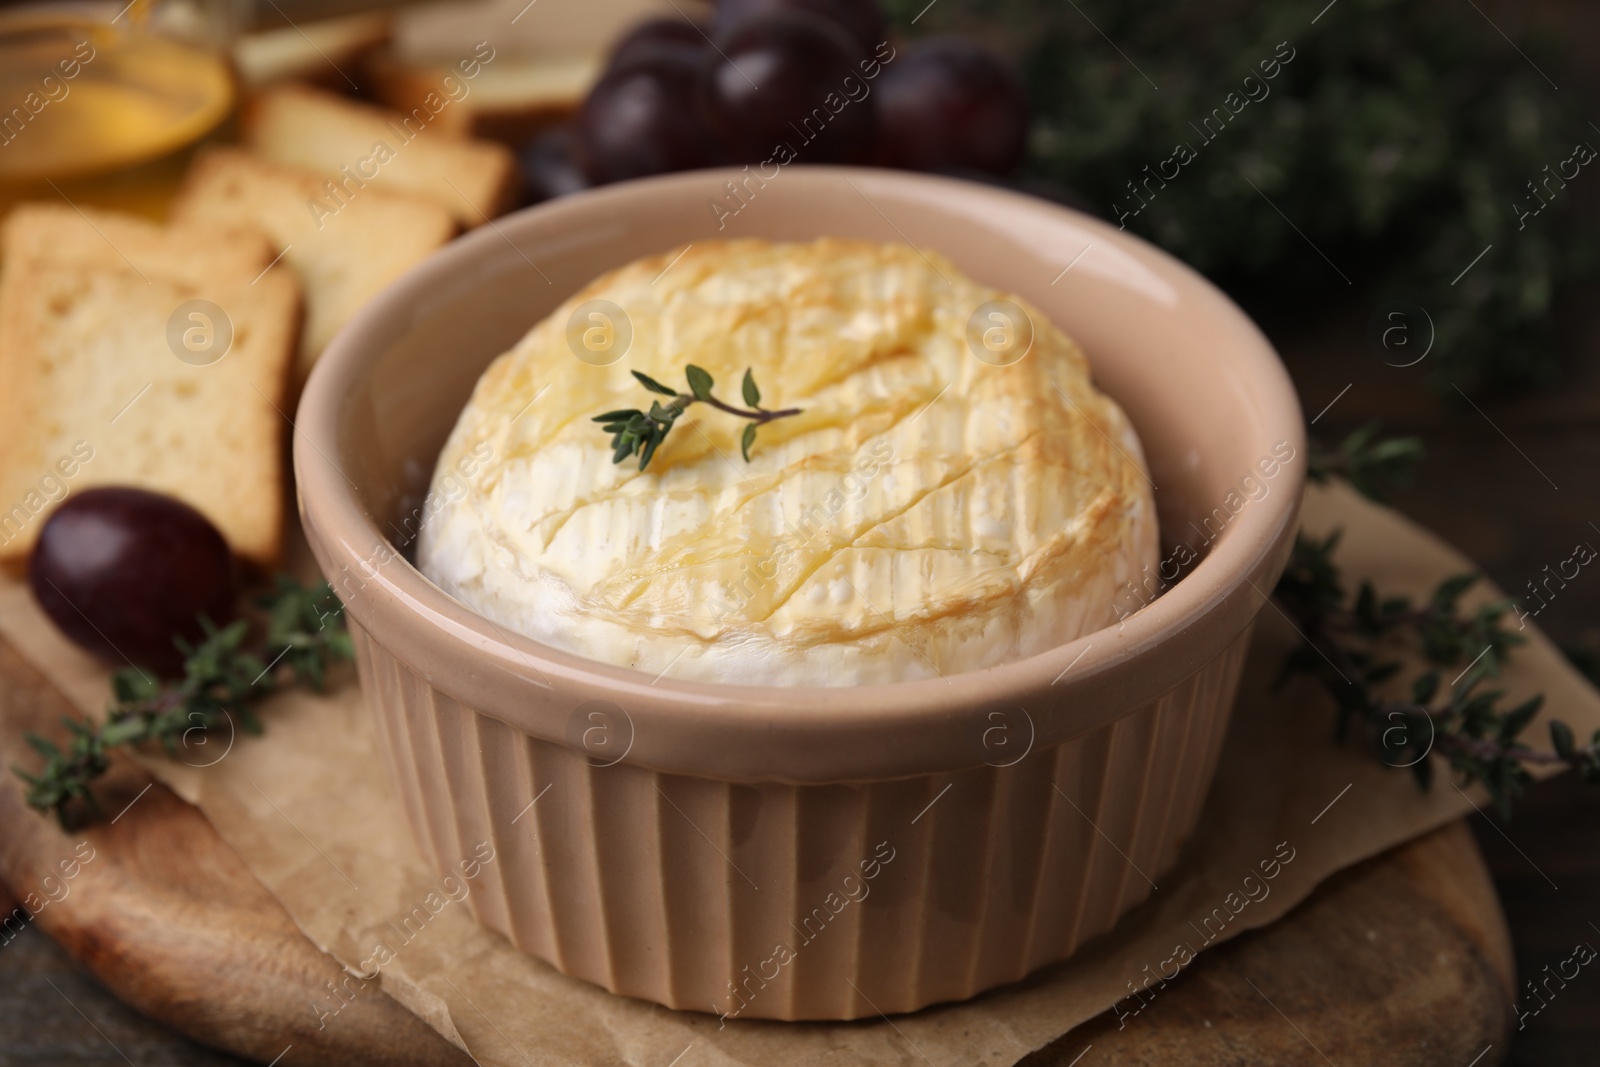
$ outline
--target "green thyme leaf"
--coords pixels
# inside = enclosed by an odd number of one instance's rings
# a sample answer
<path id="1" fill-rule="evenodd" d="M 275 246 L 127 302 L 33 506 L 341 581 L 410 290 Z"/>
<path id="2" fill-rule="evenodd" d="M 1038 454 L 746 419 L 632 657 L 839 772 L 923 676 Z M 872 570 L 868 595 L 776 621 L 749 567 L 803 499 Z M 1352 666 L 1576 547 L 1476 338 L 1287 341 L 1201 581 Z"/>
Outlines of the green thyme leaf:
<path id="1" fill-rule="evenodd" d="M 54 743 L 38 734 L 30 732 L 25 735 L 26 743 L 47 760 L 59 759 L 61 754 L 59 748 Z"/>
<path id="2" fill-rule="evenodd" d="M 1548 724 L 1554 751 L 1564 760 L 1572 760 L 1575 748 L 1575 740 L 1571 728 L 1564 722 L 1557 720 L 1553 720 Z"/>
<path id="3" fill-rule="evenodd" d="M 661 436 L 653 436 L 646 441 L 643 448 L 640 453 L 640 460 L 638 469 L 642 471 L 646 468 L 662 440 Z"/>
<path id="4" fill-rule="evenodd" d="M 701 401 L 711 401 L 714 382 L 712 376 L 702 368 L 691 364 L 686 367 L 686 377 L 691 391 L 695 398 Z"/>
<path id="5" fill-rule="evenodd" d="M 658 381 L 639 371 L 632 371 L 633 376 L 643 384 L 646 388 L 663 395 L 675 397 L 679 394 L 675 390 L 664 385 Z"/>

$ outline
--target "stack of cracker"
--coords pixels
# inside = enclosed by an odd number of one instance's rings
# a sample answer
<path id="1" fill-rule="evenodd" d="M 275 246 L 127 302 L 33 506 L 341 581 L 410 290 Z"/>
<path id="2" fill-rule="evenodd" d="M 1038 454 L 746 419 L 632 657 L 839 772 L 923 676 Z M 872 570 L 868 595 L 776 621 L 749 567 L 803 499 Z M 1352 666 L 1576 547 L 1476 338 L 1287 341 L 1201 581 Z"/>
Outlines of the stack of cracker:
<path id="1" fill-rule="evenodd" d="M 166 227 L 134 216 L 59 203 L 21 205 L 7 219 L 0 242 L 0 423 L 0 564 L 24 561 L 49 513 L 69 493 L 93 485 L 129 485 L 172 495 L 205 513 L 240 557 L 270 566 L 280 553 L 286 492 L 285 442 L 298 392 L 317 358 L 340 328 L 383 287 L 466 227 L 484 223 L 510 205 L 517 179 L 509 150 L 308 87 L 287 83 L 264 90 L 246 116 L 244 148 L 213 147 L 198 153 Z"/>

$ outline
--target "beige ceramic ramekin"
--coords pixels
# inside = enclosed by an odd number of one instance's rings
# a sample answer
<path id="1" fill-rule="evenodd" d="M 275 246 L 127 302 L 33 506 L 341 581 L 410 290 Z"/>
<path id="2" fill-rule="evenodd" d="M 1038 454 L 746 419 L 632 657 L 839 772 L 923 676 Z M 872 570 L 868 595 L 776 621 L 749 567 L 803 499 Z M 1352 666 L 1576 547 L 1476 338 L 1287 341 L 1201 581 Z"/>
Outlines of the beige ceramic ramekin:
<path id="1" fill-rule="evenodd" d="M 874 170 L 790 167 L 761 184 L 732 172 L 698 172 L 612 186 L 499 219 L 446 247 L 376 299 L 324 352 L 298 410 L 295 461 L 305 528 L 320 564 L 348 605 L 361 679 L 386 759 L 420 845 L 443 870 L 488 840 L 499 852 L 470 903 L 481 921 L 557 968 L 621 994 L 743 1018 L 850 1019 L 968 997 L 1067 956 L 1149 896 L 1192 832 L 1217 761 L 1253 620 L 1283 567 L 1294 529 L 1305 464 L 1302 419 L 1289 380 L 1266 339 L 1218 290 L 1170 257 L 1100 221 L 1027 197 L 959 181 Z M 942 251 L 975 280 L 1025 296 L 1083 344 L 1100 385 L 1123 405 L 1143 438 L 1172 565 L 1190 551 L 1203 558 L 1183 580 L 1118 625 L 1023 661 L 944 679 L 849 688 L 785 689 L 676 682 L 602 664 L 508 633 L 440 592 L 406 560 L 438 452 L 482 369 L 562 300 L 603 271 L 690 241 L 741 236 L 802 241 L 825 235 L 908 242 Z M 1129 590 L 1129 611 L 1152 595 Z"/>

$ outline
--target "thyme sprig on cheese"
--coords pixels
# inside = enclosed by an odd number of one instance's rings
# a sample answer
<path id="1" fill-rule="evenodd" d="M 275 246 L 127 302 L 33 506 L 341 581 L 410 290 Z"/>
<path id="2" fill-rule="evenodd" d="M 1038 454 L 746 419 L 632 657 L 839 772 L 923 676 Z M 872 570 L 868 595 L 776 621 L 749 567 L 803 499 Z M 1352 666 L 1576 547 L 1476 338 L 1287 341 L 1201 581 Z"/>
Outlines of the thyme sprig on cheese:
<path id="1" fill-rule="evenodd" d="M 759 407 L 761 396 L 750 369 L 746 370 L 742 383 L 742 396 L 749 408 L 738 408 L 713 396 L 714 379 L 704 368 L 691 364 L 685 369 L 689 392 L 682 393 L 639 371 L 632 371 L 633 376 L 650 391 L 673 398 L 669 404 L 653 401 L 648 412 L 637 409 L 620 409 L 607 412 L 591 419 L 612 435 L 613 462 L 618 463 L 635 454 L 640 455 L 639 469 L 644 471 L 661 443 L 687 408 L 697 402 L 703 402 L 723 412 L 749 420 L 741 439 L 741 451 L 747 463 L 760 425 L 774 420 L 799 414 L 800 408 L 770 410 Z"/>

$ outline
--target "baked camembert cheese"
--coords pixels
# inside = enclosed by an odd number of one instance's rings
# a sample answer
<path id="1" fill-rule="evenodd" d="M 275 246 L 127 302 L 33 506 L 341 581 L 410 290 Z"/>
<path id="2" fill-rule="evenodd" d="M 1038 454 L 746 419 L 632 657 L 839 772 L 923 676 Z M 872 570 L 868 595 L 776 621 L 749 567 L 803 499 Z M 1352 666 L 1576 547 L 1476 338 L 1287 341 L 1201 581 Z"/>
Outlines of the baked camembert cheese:
<path id="1" fill-rule="evenodd" d="M 1116 621 L 1116 592 L 1159 558 L 1156 516 L 1139 440 L 1122 410 L 1093 386 L 1086 357 L 1073 341 L 1027 302 L 970 281 L 937 252 L 825 238 L 806 245 L 760 241 L 697 242 L 607 273 L 567 301 L 485 371 L 439 457 L 418 546 L 418 564 L 434 583 L 499 625 L 590 659 L 668 678 L 743 684 L 843 686 L 931 678 L 995 666 L 1060 645 Z M 643 472 L 632 458 L 614 464 L 611 442 L 592 417 L 651 400 L 631 371 L 682 387 L 687 364 L 703 367 L 734 402 L 747 367 L 761 388 L 763 406 L 803 412 L 763 424 L 748 463 L 740 456 L 744 421 L 702 403 L 688 407 Z M 1031 318 L 1033 343 L 1015 363 L 979 358 L 969 339 L 976 310 L 1004 300 Z M 623 311 L 602 323 L 621 350 L 610 364 L 568 341 L 574 311 L 600 299 Z"/>

